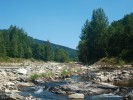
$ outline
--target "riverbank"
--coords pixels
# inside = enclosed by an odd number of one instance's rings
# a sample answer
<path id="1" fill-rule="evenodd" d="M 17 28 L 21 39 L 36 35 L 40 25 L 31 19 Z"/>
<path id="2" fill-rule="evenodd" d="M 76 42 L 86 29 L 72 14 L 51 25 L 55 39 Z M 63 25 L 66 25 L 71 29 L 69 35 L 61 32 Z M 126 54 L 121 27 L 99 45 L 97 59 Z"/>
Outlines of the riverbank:
<path id="1" fill-rule="evenodd" d="M 88 66 L 88 72 L 86 74 L 80 75 L 80 80 L 78 81 L 74 81 L 70 79 L 69 80 L 68 84 L 62 85 L 61 85 L 57 87 L 52 88 L 51 91 L 58 94 L 71 95 L 69 94 L 81 93 L 87 96 L 101 95 L 104 94 L 110 94 L 122 96 L 124 99 L 129 100 L 133 99 L 133 66 L 131 65 L 121 65 L 123 66 L 117 65 L 104 65 L 94 64 L 90 66 Z"/>
<path id="2" fill-rule="evenodd" d="M 19 98 L 20 100 L 27 99 L 18 94 L 21 92 L 19 91 L 27 87 L 34 86 L 35 86 L 34 82 L 38 82 L 55 81 L 59 81 L 59 80 L 72 75 L 76 75 L 85 73 L 87 69 L 87 67 L 79 64 L 77 63 L 60 63 L 52 62 L 34 61 L 35 62 L 26 60 L 25 61 L 17 62 L 1 62 L 0 65 L 0 78 L 1 76 L 0 83 L 0 99 L 4 100 L 5 99 L 13 99 L 17 100 Z M 27 98 L 33 98 L 32 96 L 28 96 Z"/>
<path id="3" fill-rule="evenodd" d="M 29 87 L 34 87 L 39 86 L 40 83 L 52 82 L 53 84 L 56 83 L 60 82 L 61 79 L 65 80 L 66 84 L 59 84 L 57 87 L 56 85 L 48 87 L 43 88 L 43 90 L 47 90 L 53 93 L 58 94 L 65 95 L 69 95 L 77 93 L 80 93 L 86 96 L 98 95 L 105 94 L 110 94 L 117 95 L 127 98 L 125 99 L 132 98 L 133 93 L 132 95 L 133 87 L 131 82 L 130 87 L 128 83 L 124 86 L 120 86 L 122 85 L 118 84 L 126 80 L 128 81 L 129 79 L 132 80 L 133 78 L 133 66 L 131 65 L 121 65 L 123 66 L 117 65 L 106 65 L 94 64 L 90 66 L 86 66 L 78 63 L 58 63 L 54 62 L 32 61 L 25 61 L 16 63 L 10 62 L 11 63 L 6 62 L 0 63 L 0 78 L 1 76 L 0 83 L 0 99 L 4 100 L 6 98 L 16 100 L 18 99 L 23 100 L 36 100 L 38 99 L 32 96 L 33 95 L 21 96 L 19 93 Z M 78 76 L 81 78 L 79 79 L 75 78 L 74 80 L 71 76 Z"/>

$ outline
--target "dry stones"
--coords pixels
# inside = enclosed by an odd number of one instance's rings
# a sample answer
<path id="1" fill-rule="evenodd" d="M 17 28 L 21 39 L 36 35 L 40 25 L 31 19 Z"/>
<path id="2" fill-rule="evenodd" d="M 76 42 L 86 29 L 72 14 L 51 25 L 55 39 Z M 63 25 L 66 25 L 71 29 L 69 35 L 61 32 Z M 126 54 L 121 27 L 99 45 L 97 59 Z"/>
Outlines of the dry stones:
<path id="1" fill-rule="evenodd" d="M 21 74 L 25 75 L 26 73 L 27 75 L 27 70 L 23 68 L 19 69 L 18 68 L 18 73 Z"/>
<path id="2" fill-rule="evenodd" d="M 84 99 L 84 94 L 80 93 L 74 93 L 76 94 L 72 94 L 67 97 L 70 99 Z"/>

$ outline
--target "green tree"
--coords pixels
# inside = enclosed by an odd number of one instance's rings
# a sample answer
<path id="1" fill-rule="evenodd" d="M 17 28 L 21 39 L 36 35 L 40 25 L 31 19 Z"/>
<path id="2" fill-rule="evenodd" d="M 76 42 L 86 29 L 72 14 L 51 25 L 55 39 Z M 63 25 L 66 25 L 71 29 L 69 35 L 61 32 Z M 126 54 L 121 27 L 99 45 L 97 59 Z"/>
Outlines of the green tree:
<path id="1" fill-rule="evenodd" d="M 133 36 L 133 13 L 129 14 L 125 16 L 123 16 L 125 17 L 117 21 L 112 22 L 109 28 L 109 32 L 110 36 L 109 35 L 108 41 L 109 49 L 108 47 L 109 56 L 117 57 L 124 60 L 129 61 L 131 61 L 133 58 L 133 38 L 132 40 Z"/>
<path id="2" fill-rule="evenodd" d="M 93 42 L 93 50 L 94 54 L 93 56 L 97 59 L 101 58 L 101 57 L 105 56 L 105 50 L 104 52 L 105 44 L 107 43 L 104 43 L 105 39 L 104 41 L 105 37 L 106 32 L 107 34 L 108 24 L 108 19 L 105 14 L 103 10 L 104 9 L 99 8 L 99 9 L 94 10 L 92 15 L 91 26 L 91 31 L 94 36 L 94 38 L 92 42 Z"/>
<path id="3" fill-rule="evenodd" d="M 45 61 L 51 61 L 53 58 L 53 50 L 51 46 L 51 44 L 48 40 L 47 43 L 45 47 Z"/>
<path id="4" fill-rule="evenodd" d="M 96 60 L 106 55 L 105 52 L 107 47 L 106 40 L 105 36 L 107 35 L 108 24 L 108 20 L 103 10 L 104 9 L 99 8 L 99 9 L 94 10 L 92 16 L 92 18 L 90 22 L 87 20 L 85 23 L 84 27 L 82 29 L 81 38 L 80 36 L 81 41 L 79 43 L 78 47 L 79 53 L 78 51 L 79 56 L 79 60 L 85 63 L 90 62 L 94 60 Z"/>
<path id="5" fill-rule="evenodd" d="M 5 57 L 6 55 L 6 49 L 4 43 L 4 38 L 2 32 L 0 32 L 0 57 Z"/>
<path id="6" fill-rule="evenodd" d="M 13 27 L 12 25 L 9 30 L 10 30 L 10 42 L 11 40 L 10 45 L 10 56 L 13 57 L 18 57 L 18 40 L 19 42 L 18 38 L 17 27 L 15 26 Z"/>
<path id="7" fill-rule="evenodd" d="M 20 58 L 23 58 L 25 54 L 24 49 L 22 45 L 23 44 L 19 44 L 18 49 L 19 53 L 18 54 Z"/>
<path id="8" fill-rule="evenodd" d="M 55 56 L 54 60 L 58 62 L 68 62 L 69 60 L 69 54 L 63 49 L 56 49 L 55 52 Z"/>
<path id="9" fill-rule="evenodd" d="M 28 48 L 26 48 L 25 53 L 25 58 L 31 58 L 32 56 L 32 51 L 30 47 Z"/>

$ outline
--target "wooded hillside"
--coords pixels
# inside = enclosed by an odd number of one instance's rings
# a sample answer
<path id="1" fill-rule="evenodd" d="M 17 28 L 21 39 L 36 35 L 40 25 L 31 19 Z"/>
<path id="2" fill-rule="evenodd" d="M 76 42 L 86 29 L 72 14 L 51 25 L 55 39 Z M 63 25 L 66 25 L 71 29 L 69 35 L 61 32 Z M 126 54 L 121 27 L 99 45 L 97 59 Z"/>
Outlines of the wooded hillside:
<path id="1" fill-rule="evenodd" d="M 68 48 L 63 46 L 59 46 L 51 43 L 48 41 L 43 41 L 35 39 L 27 35 L 27 34 L 24 30 L 19 28 L 15 26 L 10 26 L 9 28 L 4 30 L 0 30 L 0 57 L 4 57 L 19 58 L 33 58 L 46 61 L 55 61 L 64 62 L 75 59 L 76 55 L 76 50 Z M 56 54 L 60 53 L 60 57 Z M 58 53 L 57 52 L 58 50 Z"/>
<path id="2" fill-rule="evenodd" d="M 86 63 L 94 62 L 104 57 L 116 57 L 124 61 L 125 61 L 129 62 L 133 60 L 133 13 L 125 15 L 123 18 L 117 21 L 115 21 L 110 24 L 109 25 L 108 19 L 103 10 L 103 9 L 100 8 L 93 11 L 92 17 L 90 21 L 88 19 L 85 23 L 82 29 L 82 32 L 80 38 L 81 39 L 77 48 L 78 48 L 78 56 L 80 61 Z"/>

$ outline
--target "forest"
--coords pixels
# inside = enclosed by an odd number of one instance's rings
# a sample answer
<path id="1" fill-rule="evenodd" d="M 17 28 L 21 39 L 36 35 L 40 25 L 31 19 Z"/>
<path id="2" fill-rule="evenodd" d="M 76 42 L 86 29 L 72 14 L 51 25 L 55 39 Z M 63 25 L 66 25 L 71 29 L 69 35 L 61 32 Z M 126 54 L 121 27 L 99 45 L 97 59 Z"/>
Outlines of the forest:
<path id="1" fill-rule="evenodd" d="M 35 39 L 27 35 L 27 34 L 24 30 L 12 25 L 7 29 L 1 29 L 0 32 L 0 58 L 10 57 L 13 58 L 24 58 L 29 59 L 27 58 L 32 58 L 45 61 L 49 61 L 66 62 L 77 59 L 77 54 L 78 56 L 78 60 L 86 64 L 92 63 L 104 57 L 115 57 L 126 62 L 130 62 L 133 61 L 133 13 L 128 14 L 126 15 L 121 19 L 117 21 L 113 21 L 112 23 L 109 23 L 108 18 L 102 8 L 98 8 L 98 9 L 93 10 L 91 21 L 87 19 L 83 27 L 80 35 L 80 39 L 79 43 L 77 47 L 77 51 L 63 46 L 53 44 L 48 41 L 44 41 Z"/>
<path id="2" fill-rule="evenodd" d="M 84 63 L 91 63 L 99 60 L 100 59 L 104 57 L 115 57 L 122 60 L 126 62 L 131 62 L 133 59 L 133 13 L 128 14 L 126 15 L 121 19 L 117 21 L 113 21 L 112 23 L 109 23 L 108 19 L 103 9 L 102 8 L 98 8 L 98 9 L 93 10 L 92 17 L 90 21 L 87 19 L 83 27 L 82 26 L 82 31 L 80 36 L 80 40 L 77 48 L 78 50 L 78 56 L 80 61 Z"/>
<path id="3" fill-rule="evenodd" d="M 16 26 L 12 26 L 12 25 L 7 29 L 0 30 L 0 58 L 10 57 L 11 58 L 24 58 L 28 59 L 29 58 L 33 58 L 38 60 L 49 61 L 66 62 L 67 62 L 74 59 L 76 56 L 76 50 L 72 49 L 62 46 L 53 44 L 48 41 L 43 41 L 35 39 L 31 38 L 33 37 L 28 36 L 26 32 L 22 29 L 21 29 Z"/>

